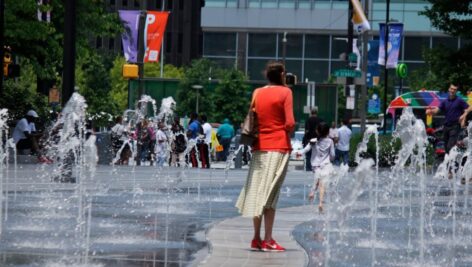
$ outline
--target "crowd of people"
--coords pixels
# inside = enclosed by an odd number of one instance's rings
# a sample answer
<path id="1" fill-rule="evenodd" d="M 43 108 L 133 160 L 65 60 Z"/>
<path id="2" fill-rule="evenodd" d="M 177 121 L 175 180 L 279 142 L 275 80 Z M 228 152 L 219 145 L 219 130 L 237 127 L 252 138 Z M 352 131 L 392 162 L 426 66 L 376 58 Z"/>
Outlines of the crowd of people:
<path id="1" fill-rule="evenodd" d="M 129 126 L 124 126 L 122 117 L 117 118 L 115 124 L 111 130 L 111 134 L 113 153 L 116 157 L 113 164 L 120 164 L 127 165 L 133 155 L 133 151 L 135 151 L 135 158 L 137 165 L 155 165 L 162 168 L 165 165 L 178 167 L 185 164 L 197 168 L 210 168 L 210 162 L 217 161 L 226 161 L 228 157 L 231 141 L 235 135 L 234 128 L 228 119 L 224 119 L 215 131 L 212 126 L 207 120 L 207 116 L 203 114 L 199 116 L 195 113 L 191 113 L 187 128 L 183 126 L 179 117 L 175 115 L 171 124 L 167 126 L 164 122 L 155 122 L 148 119 L 141 120 L 131 131 Z"/>

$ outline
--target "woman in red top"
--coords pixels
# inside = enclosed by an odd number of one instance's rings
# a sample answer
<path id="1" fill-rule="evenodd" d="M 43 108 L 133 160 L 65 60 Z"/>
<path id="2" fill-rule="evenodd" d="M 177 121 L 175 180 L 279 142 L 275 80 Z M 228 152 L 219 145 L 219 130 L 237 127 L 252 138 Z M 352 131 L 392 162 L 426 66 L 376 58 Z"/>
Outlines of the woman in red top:
<path id="1" fill-rule="evenodd" d="M 253 155 L 246 183 L 239 196 L 236 206 L 243 217 L 253 217 L 254 235 L 250 249 L 268 251 L 286 251 L 272 237 L 272 231 L 275 215 L 275 211 L 281 186 L 285 178 L 291 149 L 290 137 L 294 129 L 293 102 L 291 89 L 285 86 L 284 65 L 278 62 L 270 62 L 266 68 L 266 76 L 269 82 L 267 86 L 255 90 L 253 94 L 255 110 L 257 117 L 259 134 L 258 139 L 253 147 Z M 262 217 L 264 217 L 265 233 L 262 241 L 260 232 Z"/>

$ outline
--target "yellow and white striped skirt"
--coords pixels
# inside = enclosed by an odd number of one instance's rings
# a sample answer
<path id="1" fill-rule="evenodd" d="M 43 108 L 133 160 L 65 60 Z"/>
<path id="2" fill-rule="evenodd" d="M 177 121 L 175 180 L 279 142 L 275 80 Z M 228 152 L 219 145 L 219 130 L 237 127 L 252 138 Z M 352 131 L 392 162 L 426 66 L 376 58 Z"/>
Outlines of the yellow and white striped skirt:
<path id="1" fill-rule="evenodd" d="M 289 159 L 289 153 L 272 152 L 262 151 L 255 151 L 252 156 L 250 167 L 246 183 L 242 190 L 236 203 L 236 206 L 243 217 L 257 217 L 262 216 L 264 209 L 269 208 L 275 209 L 277 204 L 281 186 L 286 176 Z"/>

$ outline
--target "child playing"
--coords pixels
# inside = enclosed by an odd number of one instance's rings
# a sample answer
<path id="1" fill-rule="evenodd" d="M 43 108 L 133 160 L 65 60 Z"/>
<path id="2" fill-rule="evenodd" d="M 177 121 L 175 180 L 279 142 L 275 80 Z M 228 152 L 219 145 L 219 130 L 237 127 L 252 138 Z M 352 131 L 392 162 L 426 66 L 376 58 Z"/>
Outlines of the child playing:
<path id="1" fill-rule="evenodd" d="M 322 122 L 317 126 L 318 139 L 314 138 L 310 140 L 310 141 L 302 151 L 303 155 L 304 154 L 311 150 L 312 152 L 310 161 L 314 175 L 314 183 L 311 191 L 309 195 L 310 201 L 313 201 L 316 189 L 320 190 L 319 207 L 320 214 L 323 210 L 324 186 L 323 181 L 327 179 L 326 175 L 329 175 L 329 171 L 332 166 L 331 161 L 334 160 L 335 154 L 334 143 L 332 139 L 328 137 L 330 128 L 326 123 Z"/>

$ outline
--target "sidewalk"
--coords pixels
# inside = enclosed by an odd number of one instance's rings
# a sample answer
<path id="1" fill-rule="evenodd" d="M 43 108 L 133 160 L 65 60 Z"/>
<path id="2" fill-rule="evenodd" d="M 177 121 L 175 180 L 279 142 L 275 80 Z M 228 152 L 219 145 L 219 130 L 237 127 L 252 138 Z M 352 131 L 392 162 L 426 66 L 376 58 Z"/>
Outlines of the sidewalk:
<path id="1" fill-rule="evenodd" d="M 267 252 L 251 251 L 249 247 L 253 236 L 252 218 L 237 217 L 225 220 L 215 225 L 207 234 L 207 239 L 209 242 L 209 248 L 199 253 L 192 266 L 212 267 L 217 266 L 232 266 L 236 267 L 245 266 L 249 267 L 270 266 L 288 266 L 292 267 L 303 266 L 307 266 L 308 260 L 306 253 L 293 238 L 291 234 L 295 226 L 302 223 L 313 219 L 318 215 L 315 211 L 311 212 L 306 212 L 314 206 L 300 206 L 277 210 L 273 234 L 278 243 L 286 248 L 286 252 Z"/>

